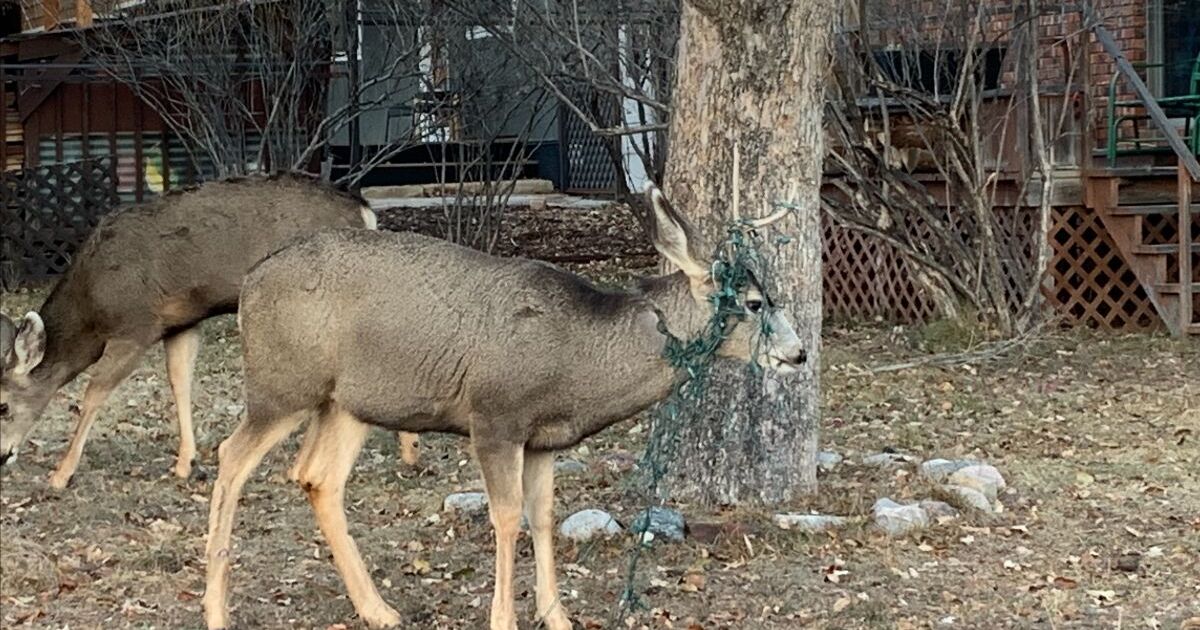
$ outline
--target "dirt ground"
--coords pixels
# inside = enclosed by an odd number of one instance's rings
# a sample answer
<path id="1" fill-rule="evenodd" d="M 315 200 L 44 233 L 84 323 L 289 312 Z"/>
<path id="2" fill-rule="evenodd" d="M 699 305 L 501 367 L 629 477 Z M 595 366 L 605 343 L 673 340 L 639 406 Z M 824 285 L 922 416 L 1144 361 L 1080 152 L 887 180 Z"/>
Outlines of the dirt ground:
<path id="1" fill-rule="evenodd" d="M 559 540 L 558 563 L 565 605 L 582 628 L 1200 628 L 1200 344 L 1149 335 L 1125 336 L 1069 331 L 1048 333 L 1012 356 L 974 365 L 869 374 L 865 368 L 911 358 L 942 342 L 936 329 L 830 324 L 824 334 L 822 448 L 845 454 L 846 462 L 822 476 L 820 493 L 787 508 L 848 515 L 865 520 L 837 533 L 810 535 L 776 529 L 765 512 L 677 506 L 693 521 L 731 523 L 716 540 L 657 545 L 644 556 L 637 584 L 648 609 L 620 618 L 614 616 L 628 569 L 629 538 L 579 546 Z M 44 483 L 66 444 L 82 383 L 69 385 L 54 401 L 16 466 L 5 468 L 0 486 L 0 626 L 55 628 L 199 628 L 209 480 L 181 481 L 170 475 L 177 437 L 160 349 L 109 399 L 72 487 L 53 492 Z M 347 490 L 350 526 L 384 596 L 414 628 L 486 628 L 492 577 L 492 537 L 486 515 L 459 517 L 441 512 L 441 500 L 450 492 L 483 488 L 459 437 L 426 436 L 418 470 L 401 465 L 393 437 L 377 432 L 365 448 Z M 247 486 L 235 534 L 238 561 L 233 572 L 232 615 L 240 628 L 359 628 L 302 493 L 284 475 L 298 444 L 294 437 L 272 453 Z M 864 522 L 877 497 L 915 501 L 938 493 L 911 468 L 884 470 L 857 464 L 863 455 L 888 449 L 925 457 L 975 457 L 999 467 L 1009 482 L 1000 515 L 956 518 L 907 537 L 889 538 Z M 617 461 L 637 455 L 647 432 L 642 419 L 619 424 L 566 454 L 591 466 L 587 474 L 558 478 L 557 515 L 598 506 L 628 523 L 637 510 Z M 197 368 L 196 417 L 202 467 L 213 474 L 216 444 L 231 432 L 241 408 L 239 343 L 233 319 L 209 320 Z M 533 614 L 532 552 L 524 541 L 518 561 L 518 607 L 526 620 Z M 14 315 L 40 302 L 40 292 L 3 295 L 3 311 Z M 581 269 L 610 280 L 630 265 L 603 261 L 584 264 Z"/>

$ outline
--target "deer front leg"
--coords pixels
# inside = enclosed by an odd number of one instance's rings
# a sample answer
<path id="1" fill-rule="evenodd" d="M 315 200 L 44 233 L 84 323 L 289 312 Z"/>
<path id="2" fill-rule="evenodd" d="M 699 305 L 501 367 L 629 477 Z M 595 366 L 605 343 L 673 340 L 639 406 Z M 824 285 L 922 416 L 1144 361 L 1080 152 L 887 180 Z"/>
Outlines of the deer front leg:
<path id="1" fill-rule="evenodd" d="M 191 393 L 193 370 L 199 347 L 200 334 L 197 326 L 163 339 L 167 363 L 169 381 L 174 396 L 180 437 L 180 443 L 174 471 L 177 477 L 186 478 L 190 476 L 196 452 L 192 413 Z"/>
<path id="2" fill-rule="evenodd" d="M 134 341 L 118 340 L 108 342 L 101 358 L 92 369 L 92 375 L 85 392 L 81 413 L 68 448 L 54 473 L 48 478 L 51 488 L 62 489 L 68 485 L 78 466 L 91 427 L 101 407 L 111 393 L 136 368 L 147 347 Z"/>
<path id="3" fill-rule="evenodd" d="M 553 509 L 554 491 L 554 453 L 550 451 L 536 451 L 526 450 L 524 456 L 523 485 L 525 509 L 531 532 L 536 564 L 536 602 L 538 619 L 549 630 L 571 630 L 572 624 L 560 598 L 555 571 L 553 534 L 555 521 Z"/>
<path id="4" fill-rule="evenodd" d="M 516 540 L 519 534 L 522 505 L 522 486 L 524 447 L 520 444 L 489 441 L 483 444 L 475 443 L 475 453 L 483 474 L 489 505 L 489 513 L 495 532 L 496 547 L 495 558 L 495 588 L 491 610 L 490 625 L 491 630 L 517 630 L 514 606 L 514 587 L 513 583 Z"/>

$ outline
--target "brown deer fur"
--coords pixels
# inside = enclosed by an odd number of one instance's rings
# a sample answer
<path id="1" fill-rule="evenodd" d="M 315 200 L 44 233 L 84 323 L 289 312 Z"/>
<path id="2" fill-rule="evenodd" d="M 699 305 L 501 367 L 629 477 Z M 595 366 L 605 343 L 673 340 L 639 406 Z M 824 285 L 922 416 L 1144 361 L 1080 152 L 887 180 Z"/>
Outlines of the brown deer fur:
<path id="1" fill-rule="evenodd" d="M 608 291 L 548 264 L 520 259 L 502 259 L 419 235 L 353 231 L 326 231 L 271 255 L 248 274 L 241 296 L 240 312 L 248 415 L 220 448 L 220 469 L 211 500 L 205 611 L 208 628 L 228 628 L 227 600 L 232 528 L 241 487 L 269 449 L 312 417 L 293 472 L 309 499 L 356 611 L 371 627 L 397 625 L 401 618 L 378 594 L 349 533 L 343 508 L 344 484 L 370 426 L 414 432 L 439 431 L 468 436 L 484 479 L 496 541 L 496 584 L 490 616 L 492 630 L 515 630 L 513 564 L 521 511 L 526 510 L 535 551 L 537 615 L 550 630 L 570 629 L 571 623 L 559 602 L 553 564 L 553 454 L 666 397 L 678 379 L 663 355 L 665 338 L 658 328 L 660 315 L 670 332 L 683 339 L 698 334 L 710 317 L 708 262 L 693 255 L 696 242 L 686 223 L 654 189 L 651 194 L 653 242 L 682 272 L 645 280 L 633 291 Z M 756 286 L 742 292 L 747 321 L 736 325 L 721 349 L 723 355 L 749 361 L 762 316 L 770 318 L 771 334 L 758 361 L 774 370 L 791 371 L 805 358 L 801 343 L 781 312 L 769 308 Z"/>
<path id="2" fill-rule="evenodd" d="M 361 199 L 332 190 L 298 175 L 213 182 L 107 215 L 76 254 L 69 269 L 37 312 L 26 316 L 19 328 L 5 317 L 2 322 L 4 372 L 0 394 L 0 463 L 12 457 L 57 390 L 94 364 L 76 430 L 67 451 L 49 483 L 63 488 L 76 470 L 89 429 L 106 397 L 130 374 L 150 345 L 163 340 L 180 430 L 180 446 L 174 472 L 187 477 L 196 451 L 191 423 L 191 374 L 199 343 L 198 323 L 206 318 L 235 311 L 242 278 L 254 263 L 292 239 L 325 228 L 374 227 L 374 216 Z"/>

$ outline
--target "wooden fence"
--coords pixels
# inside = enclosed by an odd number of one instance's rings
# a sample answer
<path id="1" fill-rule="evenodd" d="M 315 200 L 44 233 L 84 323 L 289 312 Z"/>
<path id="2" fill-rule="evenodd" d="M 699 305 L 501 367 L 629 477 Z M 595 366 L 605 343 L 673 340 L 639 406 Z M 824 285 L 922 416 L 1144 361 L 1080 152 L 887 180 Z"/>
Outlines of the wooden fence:
<path id="1" fill-rule="evenodd" d="M 6 288 L 46 279 L 62 273 L 69 267 L 72 255 L 87 237 L 103 215 L 119 204 L 111 160 L 103 158 L 43 166 L 14 172 L 6 172 L 1 175 L 0 198 L 3 202 L 3 213 L 0 217 L 0 283 Z"/>

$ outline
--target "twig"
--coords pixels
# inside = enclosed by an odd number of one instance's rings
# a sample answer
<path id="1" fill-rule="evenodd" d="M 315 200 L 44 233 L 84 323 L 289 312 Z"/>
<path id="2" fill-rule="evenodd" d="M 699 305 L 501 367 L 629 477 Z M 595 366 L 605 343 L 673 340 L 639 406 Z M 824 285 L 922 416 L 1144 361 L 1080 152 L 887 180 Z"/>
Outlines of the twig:
<path id="1" fill-rule="evenodd" d="M 930 366 L 949 366 L 985 362 L 999 357 L 1015 349 L 1029 345 L 1035 340 L 1043 327 L 1038 325 L 1017 336 L 983 344 L 977 349 L 964 352 L 934 354 L 907 361 L 866 368 L 867 372 L 875 374 L 900 371 L 917 367 Z"/>

